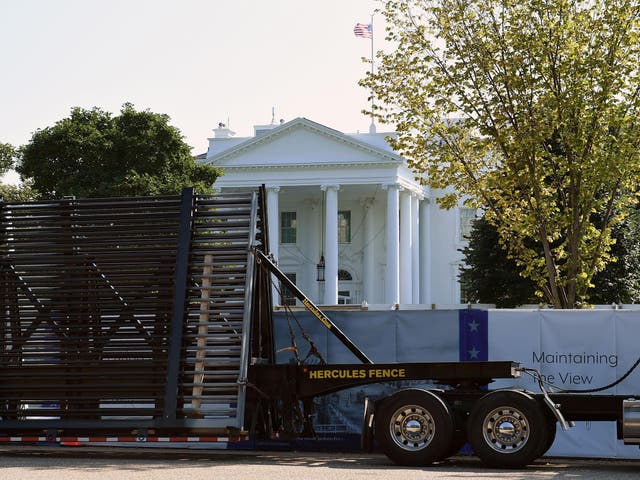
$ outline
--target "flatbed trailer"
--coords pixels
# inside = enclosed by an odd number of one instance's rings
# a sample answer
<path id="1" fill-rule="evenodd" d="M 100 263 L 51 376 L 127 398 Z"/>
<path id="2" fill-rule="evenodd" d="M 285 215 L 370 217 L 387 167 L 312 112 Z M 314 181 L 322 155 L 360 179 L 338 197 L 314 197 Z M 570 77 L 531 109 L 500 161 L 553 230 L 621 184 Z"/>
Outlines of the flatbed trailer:
<path id="1" fill-rule="evenodd" d="M 69 443 L 84 439 L 118 442 L 136 440 L 191 442 L 309 438 L 314 436 L 314 398 L 356 386 L 384 382 L 428 381 L 438 388 L 400 388 L 388 397 L 363 402 L 362 449 L 371 450 L 375 443 L 391 459 L 401 465 L 428 465 L 456 453 L 466 441 L 486 464 L 499 467 L 522 467 L 545 453 L 554 441 L 557 422 L 566 430 L 575 420 L 616 421 L 619 438 L 630 444 L 640 444 L 640 401 L 629 395 L 594 395 L 547 392 L 539 374 L 512 361 L 480 362 L 375 363 L 287 278 L 268 254 L 267 221 L 263 190 L 200 196 L 187 189 L 179 196 L 144 198 L 66 200 L 1 204 L 0 325 L 0 434 L 0 441 L 37 441 L 43 438 Z M 276 364 L 271 299 L 272 277 L 286 287 L 361 363 L 338 364 L 314 363 Z M 487 388 L 495 379 L 516 378 L 524 374 L 538 376 L 540 392 Z"/>

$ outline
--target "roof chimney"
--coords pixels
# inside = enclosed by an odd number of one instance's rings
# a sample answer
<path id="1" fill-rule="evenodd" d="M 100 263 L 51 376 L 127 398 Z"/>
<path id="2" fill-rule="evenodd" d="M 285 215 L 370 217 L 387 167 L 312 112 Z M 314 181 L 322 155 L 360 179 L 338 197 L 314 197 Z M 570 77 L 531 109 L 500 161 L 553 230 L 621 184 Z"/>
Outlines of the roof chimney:
<path id="1" fill-rule="evenodd" d="M 234 136 L 236 132 L 234 132 L 228 128 L 226 124 L 222 122 L 218 123 L 218 128 L 213 129 L 214 134 L 214 138 L 218 139 L 221 138 L 230 138 Z"/>

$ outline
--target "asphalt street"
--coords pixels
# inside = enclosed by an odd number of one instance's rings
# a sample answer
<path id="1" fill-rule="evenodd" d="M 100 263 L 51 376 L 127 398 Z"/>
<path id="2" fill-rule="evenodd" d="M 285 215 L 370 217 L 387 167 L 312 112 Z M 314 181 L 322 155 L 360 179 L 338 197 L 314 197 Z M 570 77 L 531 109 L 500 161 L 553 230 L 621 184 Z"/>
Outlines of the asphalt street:
<path id="1" fill-rule="evenodd" d="M 587 460 L 583 459 L 543 459 L 526 468 L 518 470 L 498 470 L 486 468 L 474 457 L 457 457 L 427 468 L 397 467 L 382 455 L 294 452 L 244 452 L 156 449 L 114 449 L 6 447 L 0 448 L 0 480 L 7 480 L 120 480 L 124 479 L 147 480 L 254 480 L 370 480 L 474 479 L 478 480 L 499 479 L 601 479 L 611 480 L 640 478 L 640 461 Z"/>

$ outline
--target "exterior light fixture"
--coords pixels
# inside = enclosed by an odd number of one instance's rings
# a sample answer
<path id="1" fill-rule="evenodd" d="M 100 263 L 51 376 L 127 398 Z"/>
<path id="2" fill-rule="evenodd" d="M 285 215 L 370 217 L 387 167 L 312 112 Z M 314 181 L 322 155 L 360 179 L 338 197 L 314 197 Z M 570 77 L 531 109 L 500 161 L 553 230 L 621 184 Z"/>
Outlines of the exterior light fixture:
<path id="1" fill-rule="evenodd" d="M 325 260 L 323 255 L 321 255 L 319 263 L 316 265 L 317 269 L 317 281 L 322 282 L 326 281 L 325 280 Z"/>

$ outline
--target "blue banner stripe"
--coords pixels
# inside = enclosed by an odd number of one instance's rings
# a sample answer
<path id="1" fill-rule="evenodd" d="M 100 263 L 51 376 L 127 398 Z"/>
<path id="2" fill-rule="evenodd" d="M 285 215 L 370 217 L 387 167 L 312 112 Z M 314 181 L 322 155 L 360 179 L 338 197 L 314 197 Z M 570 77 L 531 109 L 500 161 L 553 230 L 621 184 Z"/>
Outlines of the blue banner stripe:
<path id="1" fill-rule="evenodd" d="M 459 357 L 460 361 L 488 361 L 488 310 L 481 310 L 467 309 L 465 310 L 459 310 Z"/>

